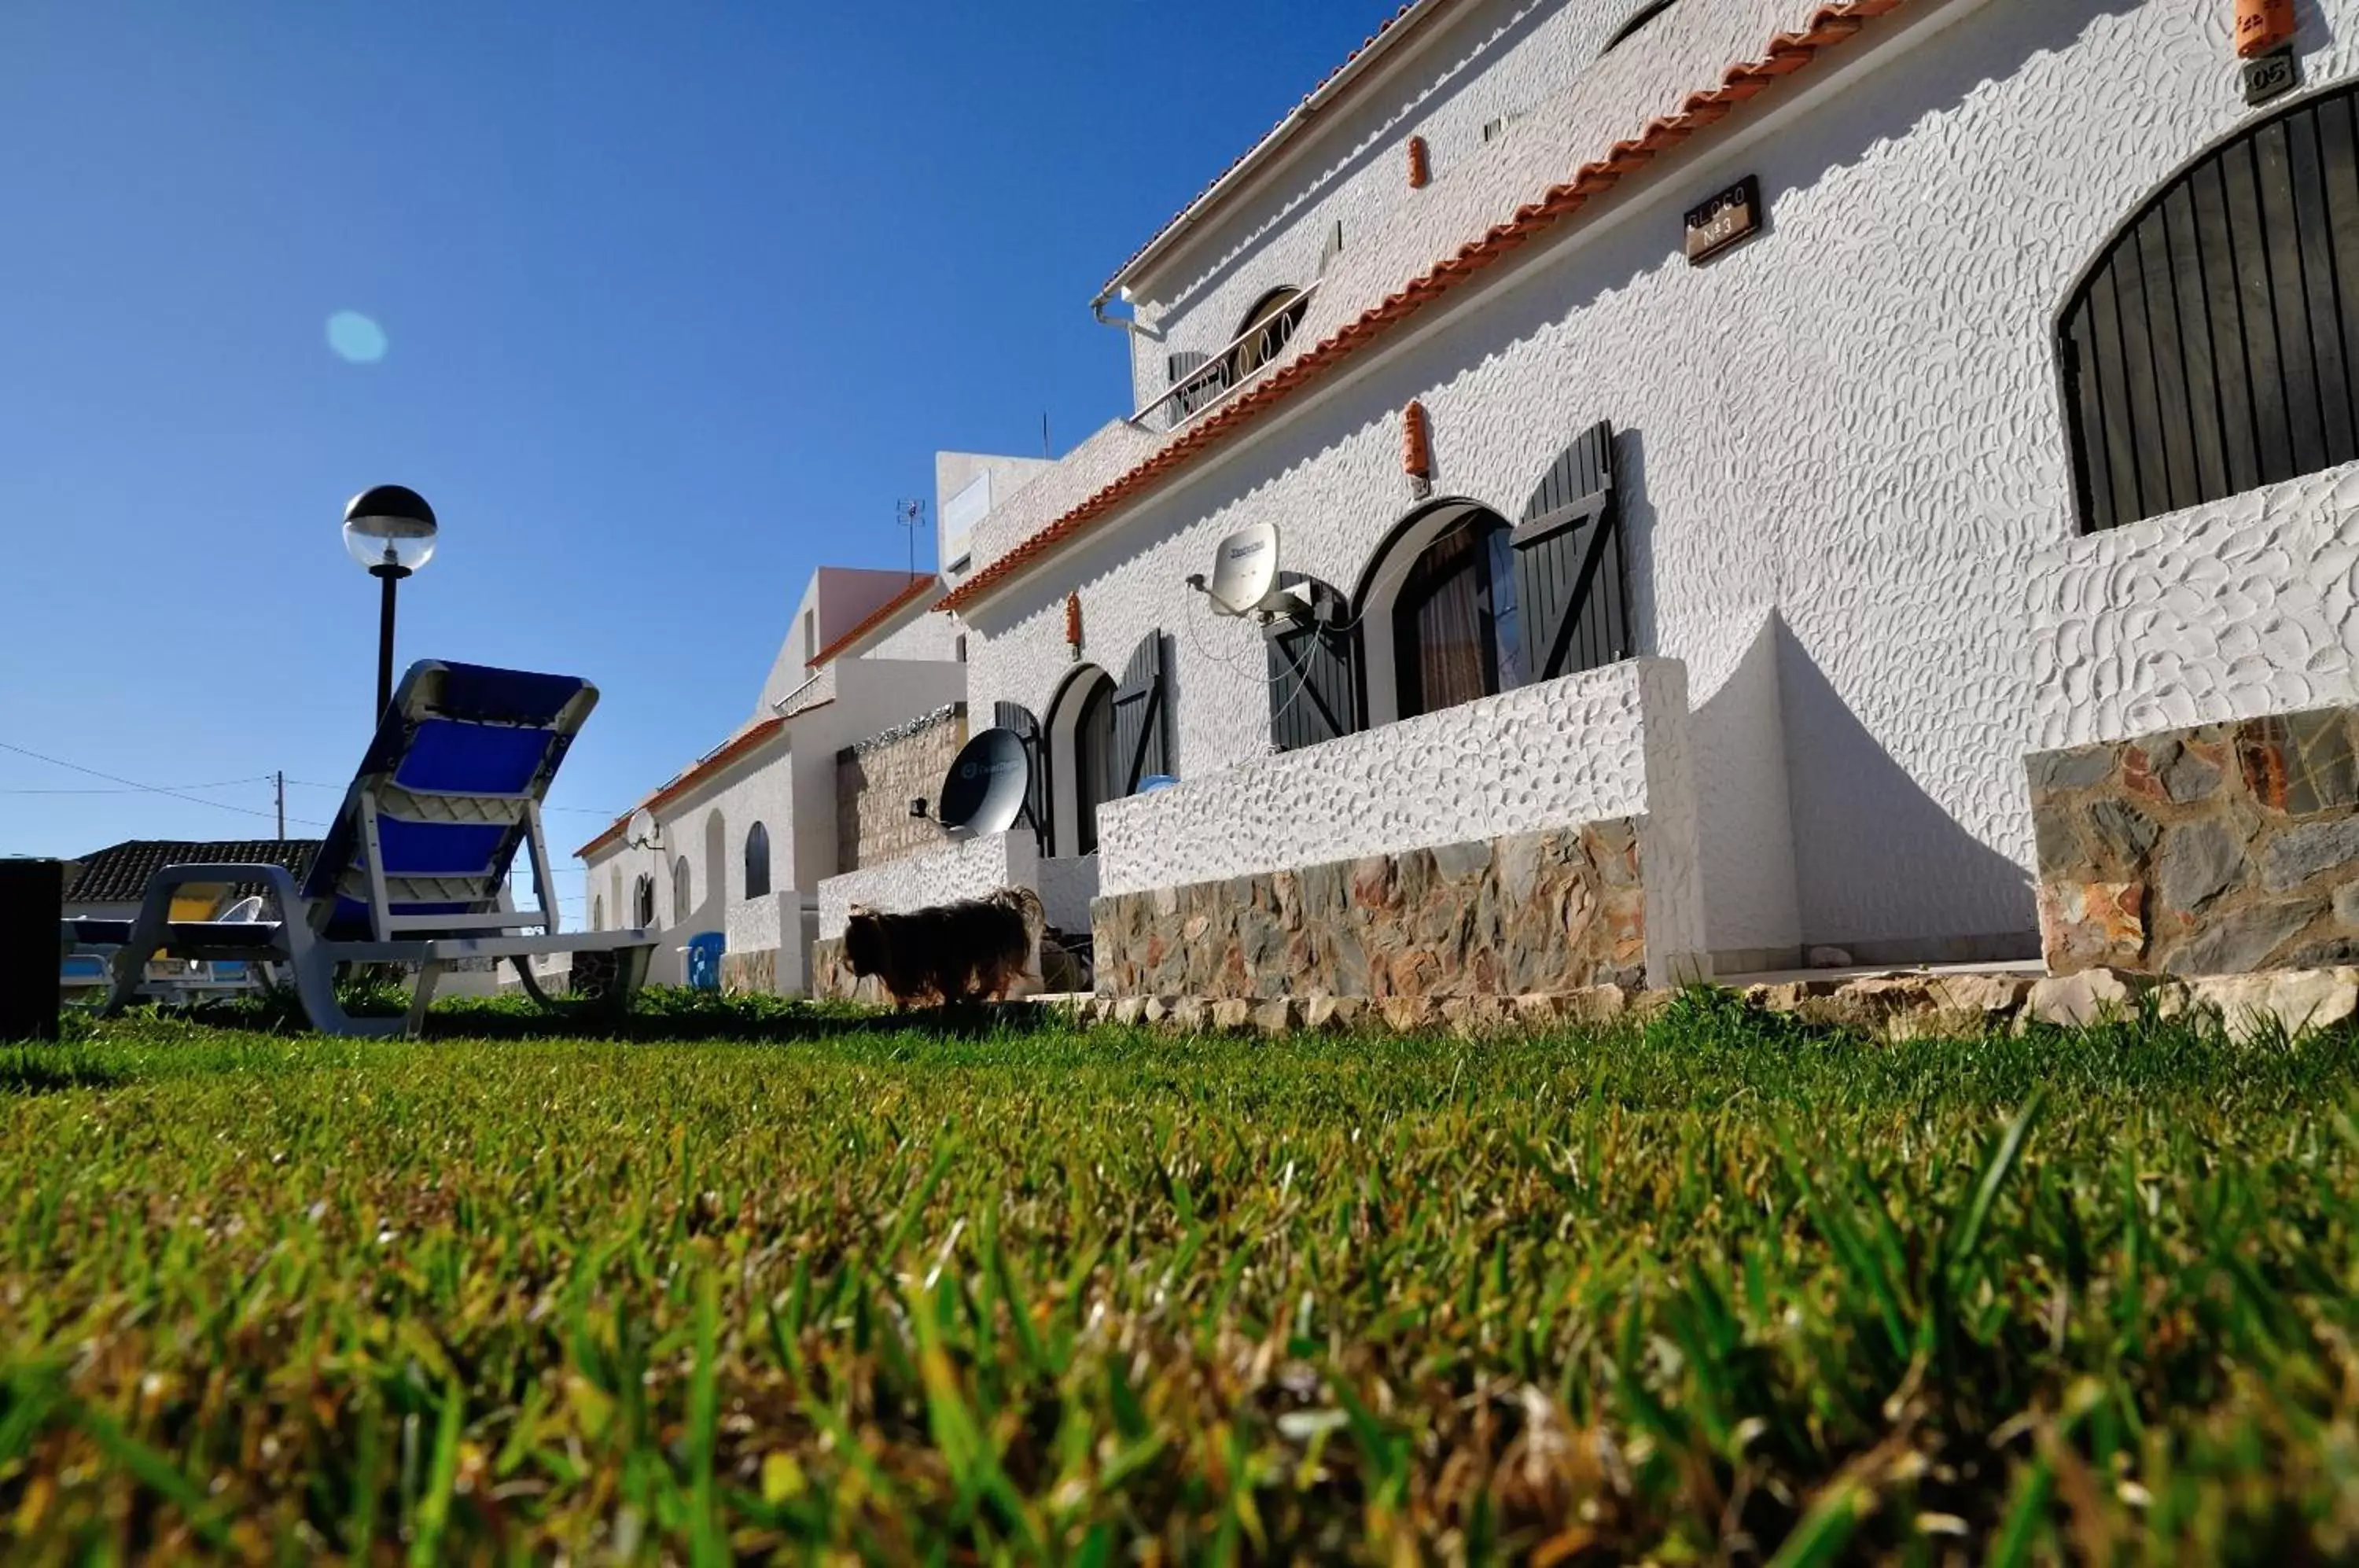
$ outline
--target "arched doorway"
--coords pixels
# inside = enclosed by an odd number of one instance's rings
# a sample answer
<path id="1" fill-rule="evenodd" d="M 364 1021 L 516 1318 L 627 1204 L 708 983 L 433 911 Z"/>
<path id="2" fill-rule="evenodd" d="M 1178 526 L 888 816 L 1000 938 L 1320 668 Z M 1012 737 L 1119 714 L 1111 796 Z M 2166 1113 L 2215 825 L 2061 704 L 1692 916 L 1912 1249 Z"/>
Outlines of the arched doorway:
<path id="1" fill-rule="evenodd" d="M 1060 855 L 1085 855 L 1096 852 L 1096 808 L 1121 792 L 1114 779 L 1114 681 L 1103 668 L 1083 664 L 1067 674 L 1050 705 L 1049 724 L 1052 791 L 1050 853 Z"/>

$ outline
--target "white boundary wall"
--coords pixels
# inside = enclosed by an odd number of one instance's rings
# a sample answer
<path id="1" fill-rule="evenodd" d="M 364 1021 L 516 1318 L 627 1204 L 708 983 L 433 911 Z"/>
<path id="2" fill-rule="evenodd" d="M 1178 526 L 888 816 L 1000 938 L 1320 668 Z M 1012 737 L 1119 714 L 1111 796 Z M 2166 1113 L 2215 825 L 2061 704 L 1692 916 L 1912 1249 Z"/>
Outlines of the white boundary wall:
<path id="1" fill-rule="evenodd" d="M 1111 896 L 1626 818 L 1640 819 L 1640 871 L 1647 888 L 1649 976 L 1663 985 L 1691 977 L 1705 949 L 1685 671 L 1675 660 L 1639 659 L 1503 694 L 1106 804 L 1099 811 L 1102 896 Z"/>
<path id="2" fill-rule="evenodd" d="M 2033 556 L 2030 573 L 2031 676 L 2037 695 L 2034 750 L 2049 750 L 2265 714 L 2359 702 L 2359 464 L 2353 464 L 2097 535 L 2074 539 Z"/>

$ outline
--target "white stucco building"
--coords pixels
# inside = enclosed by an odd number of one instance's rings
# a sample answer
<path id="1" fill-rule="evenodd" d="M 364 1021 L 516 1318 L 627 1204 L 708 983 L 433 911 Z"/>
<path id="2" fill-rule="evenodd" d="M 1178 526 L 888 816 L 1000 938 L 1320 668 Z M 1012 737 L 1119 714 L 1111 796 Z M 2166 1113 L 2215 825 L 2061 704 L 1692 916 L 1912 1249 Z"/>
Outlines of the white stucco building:
<path id="1" fill-rule="evenodd" d="M 679 984 L 685 975 L 683 944 L 701 932 L 721 933 L 725 942 L 724 967 L 734 985 L 793 994 L 807 990 L 818 884 L 839 870 L 839 753 L 877 732 L 961 702 L 965 691 L 959 631 L 933 608 L 942 585 L 937 574 L 823 567 L 812 573 L 748 719 L 724 740 L 640 800 L 658 830 L 652 845 L 630 843 L 628 812 L 577 852 L 588 866 L 592 929 L 640 923 L 667 935 L 649 973 L 654 983 Z"/>
<path id="2" fill-rule="evenodd" d="M 1561 920 L 1585 933 L 1632 840 L 1646 907 L 1595 949 L 1595 974 L 1776 969 L 1824 943 L 1870 963 L 2020 959 L 2040 950 L 2027 753 L 2359 699 L 2359 0 L 2304 5 L 2290 54 L 2242 70 L 2223 0 L 1420 0 L 1365 46 L 1118 269 L 1099 303 L 1125 332 L 1137 411 L 966 515 L 962 570 L 949 577 L 974 713 L 1038 733 L 1045 843 L 963 846 L 902 873 L 911 898 L 1061 860 L 1084 862 L 1099 893 L 1100 966 L 1144 982 L 1180 944 L 1227 942 L 1230 970 L 1385 987 L 1395 952 L 1283 949 L 1313 867 L 1354 864 L 1349 907 L 1382 909 L 1465 868 L 1588 832 L 1583 887 Z M 1189 584 L 1228 535 L 1266 521 L 1317 613 L 1269 624 L 1221 616 Z"/>

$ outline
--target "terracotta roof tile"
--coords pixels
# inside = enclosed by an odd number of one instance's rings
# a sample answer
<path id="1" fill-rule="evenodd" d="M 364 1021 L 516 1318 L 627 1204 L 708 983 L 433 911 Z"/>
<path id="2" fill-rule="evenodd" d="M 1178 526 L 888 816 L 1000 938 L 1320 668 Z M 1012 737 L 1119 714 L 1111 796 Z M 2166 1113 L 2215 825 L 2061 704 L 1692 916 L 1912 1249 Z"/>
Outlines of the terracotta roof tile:
<path id="1" fill-rule="evenodd" d="M 953 612 L 966 606 L 1189 460 L 1335 366 L 1350 352 L 1387 331 L 1562 220 L 1669 147 L 1813 61 L 1824 49 L 1856 36 L 1865 20 L 1891 12 L 1907 0 L 1840 0 L 1819 9 L 1802 32 L 1774 35 L 1761 60 L 1732 64 L 1717 85 L 1692 93 L 1675 114 L 1652 120 L 1637 136 L 1613 145 L 1601 159 L 1582 165 L 1570 181 L 1555 186 L 1475 241 L 1468 243 L 1321 342 L 1292 357 L 1176 433 L 1164 446 L 951 590 L 934 607 Z M 1405 5 L 1389 27 L 1416 8 Z"/>
<path id="2" fill-rule="evenodd" d="M 168 866 L 208 863 L 261 863 L 283 866 L 299 881 L 308 871 L 321 841 L 310 839 L 288 840 L 209 841 L 125 841 L 81 857 L 75 881 L 66 891 L 66 901 L 83 904 L 140 901 L 155 874 Z M 260 884 L 240 884 L 232 891 L 240 898 L 266 891 Z"/>
<path id="3" fill-rule="evenodd" d="M 652 810 L 679 797 L 703 779 L 754 750 L 785 726 L 788 718 L 779 717 L 762 721 L 745 729 L 651 793 L 575 852 L 576 857 L 586 857 L 623 833 L 632 815 L 640 810 Z M 815 703 L 808 712 L 826 704 Z"/>

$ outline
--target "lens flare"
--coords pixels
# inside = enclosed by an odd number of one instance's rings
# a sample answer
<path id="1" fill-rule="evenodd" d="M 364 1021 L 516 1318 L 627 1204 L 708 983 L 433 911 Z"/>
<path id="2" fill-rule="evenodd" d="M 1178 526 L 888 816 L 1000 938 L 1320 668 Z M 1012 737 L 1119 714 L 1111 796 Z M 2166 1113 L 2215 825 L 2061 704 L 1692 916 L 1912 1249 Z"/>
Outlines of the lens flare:
<path id="1" fill-rule="evenodd" d="M 326 325 L 327 341 L 332 351 L 346 362 L 355 364 L 373 364 L 381 361 L 387 351 L 388 340 L 383 328 L 367 315 L 353 310 L 341 310 L 329 317 Z"/>

